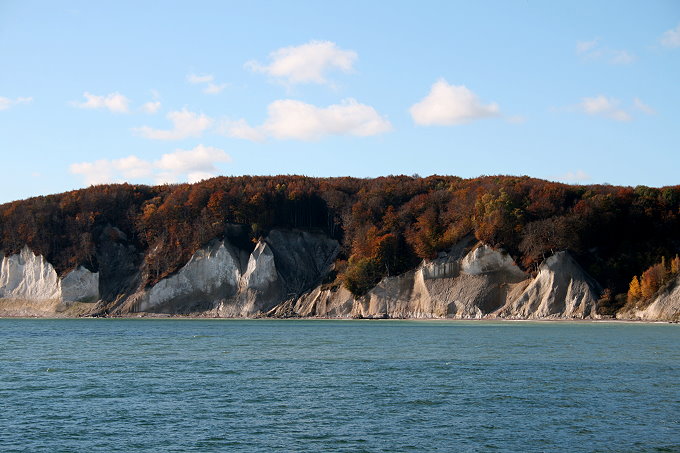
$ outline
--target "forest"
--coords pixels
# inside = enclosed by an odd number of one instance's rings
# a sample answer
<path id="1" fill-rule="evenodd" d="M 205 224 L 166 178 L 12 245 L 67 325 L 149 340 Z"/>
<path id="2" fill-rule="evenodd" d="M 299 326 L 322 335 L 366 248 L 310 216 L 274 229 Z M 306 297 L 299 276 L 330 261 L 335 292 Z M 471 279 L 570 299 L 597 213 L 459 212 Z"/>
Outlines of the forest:
<path id="1" fill-rule="evenodd" d="M 509 253 L 521 268 L 534 273 L 542 261 L 556 251 L 568 250 L 603 287 L 603 303 L 615 309 L 630 300 L 631 281 L 663 261 L 670 263 L 680 250 L 680 186 L 658 188 L 599 185 L 569 185 L 526 177 L 489 176 L 467 179 L 451 176 L 391 176 L 368 179 L 346 177 L 324 178 L 286 175 L 218 177 L 197 183 L 153 186 L 124 184 L 99 185 L 60 194 L 36 197 L 0 205 L 0 250 L 6 255 L 17 253 L 25 245 L 46 257 L 61 275 L 79 265 L 98 271 L 97 251 L 114 226 L 138 250 L 147 285 L 175 273 L 195 251 L 213 239 L 223 237 L 229 224 L 247 225 L 253 243 L 275 227 L 324 232 L 341 243 L 333 277 L 356 295 L 364 294 L 384 276 L 398 275 L 416 266 L 421 260 L 434 258 L 468 235 Z M 636 301 L 644 297 L 641 290 L 632 296 Z"/>

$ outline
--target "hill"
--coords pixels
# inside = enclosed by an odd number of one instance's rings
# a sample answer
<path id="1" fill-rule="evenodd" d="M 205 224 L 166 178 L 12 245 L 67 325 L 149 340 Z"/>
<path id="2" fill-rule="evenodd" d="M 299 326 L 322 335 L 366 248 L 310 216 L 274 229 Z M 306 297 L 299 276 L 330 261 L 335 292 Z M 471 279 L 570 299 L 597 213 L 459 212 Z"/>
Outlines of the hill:
<path id="1" fill-rule="evenodd" d="M 257 243 L 277 231 L 297 231 L 320 235 L 338 242 L 331 269 L 323 278 L 327 285 L 342 286 L 356 298 L 365 295 L 384 279 L 399 276 L 416 269 L 423 260 L 433 260 L 451 251 L 458 244 L 472 237 L 491 248 L 507 253 L 525 274 L 536 277 L 544 260 L 559 251 L 567 252 L 600 286 L 602 313 L 613 314 L 624 305 L 632 276 L 640 275 L 664 257 L 670 259 L 680 251 L 680 186 L 659 188 L 600 185 L 574 186 L 525 177 L 493 176 L 466 179 L 450 176 L 391 176 L 372 179 L 346 178 L 313 178 L 301 176 L 246 176 L 215 178 L 193 184 L 152 186 L 123 184 L 93 186 L 86 189 L 0 204 L 0 249 L 5 257 L 19 254 L 25 246 L 51 264 L 60 278 L 81 267 L 100 276 L 100 296 L 109 302 L 136 288 L 149 288 L 179 272 L 197 252 L 225 239 L 247 254 L 253 251 Z"/>

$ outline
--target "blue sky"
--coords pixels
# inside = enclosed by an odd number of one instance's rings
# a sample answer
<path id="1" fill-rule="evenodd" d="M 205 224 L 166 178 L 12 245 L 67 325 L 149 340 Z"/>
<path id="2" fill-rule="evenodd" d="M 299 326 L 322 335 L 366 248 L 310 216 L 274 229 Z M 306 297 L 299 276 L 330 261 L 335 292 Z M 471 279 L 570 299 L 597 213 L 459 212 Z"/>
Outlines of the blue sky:
<path id="1" fill-rule="evenodd" d="M 3 157 L 0 202 L 79 188 L 94 183 L 129 181 L 143 183 L 195 181 L 214 175 L 275 174 L 371 177 L 392 174 L 447 174 L 468 177 L 495 174 L 524 175 L 567 182 L 662 186 L 680 184 L 680 1 L 625 2 L 621 1 L 344 2 L 101 2 L 79 1 L 43 2 L 0 0 L 0 151 Z"/>

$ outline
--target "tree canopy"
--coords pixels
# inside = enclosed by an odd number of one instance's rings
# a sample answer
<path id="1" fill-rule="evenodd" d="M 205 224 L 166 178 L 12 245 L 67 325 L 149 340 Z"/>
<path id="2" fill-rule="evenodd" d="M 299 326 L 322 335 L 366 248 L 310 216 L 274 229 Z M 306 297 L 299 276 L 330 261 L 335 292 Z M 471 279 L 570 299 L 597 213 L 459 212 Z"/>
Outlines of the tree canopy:
<path id="1" fill-rule="evenodd" d="M 229 224 L 247 225 L 254 242 L 275 227 L 322 231 L 339 240 L 342 249 L 337 261 L 338 279 L 357 295 L 365 292 L 384 276 L 399 274 L 415 266 L 422 259 L 435 257 L 471 233 L 490 246 L 506 249 L 527 271 L 533 271 L 542 260 L 557 250 L 568 250 L 610 293 L 627 293 L 632 276 L 639 275 L 663 256 L 675 256 L 680 250 L 680 186 L 657 188 L 639 186 L 634 188 L 605 185 L 574 186 L 526 177 L 490 176 L 468 179 L 449 176 L 390 176 L 371 179 L 349 178 L 318 178 L 286 175 L 268 176 L 219 177 L 193 184 L 151 186 L 126 184 L 100 185 L 60 194 L 32 198 L 0 205 L 0 249 L 6 255 L 18 252 L 25 245 L 47 258 L 61 274 L 79 265 L 98 270 L 97 253 L 105 232 L 115 226 L 144 257 L 145 275 L 149 284 L 177 271 L 197 249 L 213 239 L 223 237 Z"/>

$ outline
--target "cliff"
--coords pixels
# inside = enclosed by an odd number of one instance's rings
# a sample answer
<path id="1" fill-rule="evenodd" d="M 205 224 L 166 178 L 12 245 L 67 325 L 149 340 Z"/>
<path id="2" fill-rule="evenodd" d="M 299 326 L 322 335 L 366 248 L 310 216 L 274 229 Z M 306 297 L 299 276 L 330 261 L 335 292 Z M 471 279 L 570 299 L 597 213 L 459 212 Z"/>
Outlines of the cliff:
<path id="1" fill-rule="evenodd" d="M 267 312 L 284 301 L 298 296 L 318 284 L 328 273 L 338 252 L 338 243 L 322 234 L 301 231 L 283 230 L 272 230 L 266 237 L 258 241 L 252 250 L 233 237 L 212 241 L 205 247 L 197 251 L 178 272 L 149 287 L 139 286 L 128 295 L 122 295 L 109 303 L 100 303 L 98 309 L 104 313 L 114 315 L 128 315 L 134 313 L 195 314 L 210 316 L 231 317 L 250 317 Z"/>
<path id="2" fill-rule="evenodd" d="M 680 275 L 678 275 L 666 286 L 659 291 L 649 304 L 643 307 L 634 306 L 625 308 L 617 313 L 616 317 L 619 319 L 629 319 L 649 321 L 669 321 L 676 322 L 680 321 Z"/>
<path id="3" fill-rule="evenodd" d="M 76 310 L 67 310 L 69 306 L 73 306 L 80 302 L 96 302 L 99 298 L 99 275 L 80 266 L 67 273 L 63 278 L 59 278 L 53 266 L 42 257 L 34 254 L 27 246 L 18 254 L 3 258 L 0 268 L 0 314 L 18 316 L 49 315 L 60 313 L 79 314 Z"/>
<path id="4" fill-rule="evenodd" d="M 417 268 L 396 276 L 384 278 L 364 296 L 356 297 L 342 286 L 322 284 L 333 268 L 339 244 L 323 234 L 288 230 L 273 230 L 250 250 L 225 238 L 213 241 L 196 252 L 178 272 L 148 287 L 140 285 L 110 300 L 99 298 L 99 287 L 121 287 L 119 283 L 102 281 L 97 274 L 80 267 L 59 278 L 51 265 L 25 247 L 20 254 L 4 258 L 0 272 L 0 314 L 6 316 L 51 316 L 96 315 L 131 316 L 153 314 L 237 317 L 269 316 L 274 317 L 401 318 L 508 318 L 513 319 L 598 318 L 597 310 L 599 287 L 567 252 L 560 252 L 547 259 L 533 278 L 520 269 L 509 255 L 468 238 L 434 260 L 425 260 Z M 677 300 L 678 294 L 671 292 L 662 300 Z M 677 304 L 662 313 L 678 311 Z M 126 275 L 112 269 L 111 276 Z M 668 302 L 659 301 L 657 305 L 668 306 Z M 647 317 L 653 319 L 655 315 L 650 311 Z"/>
<path id="5" fill-rule="evenodd" d="M 270 312 L 270 316 L 299 316 L 385 318 L 443 318 L 466 319 L 495 318 L 524 319 L 570 318 L 587 319 L 598 318 L 597 309 L 598 286 L 565 251 L 546 260 L 537 276 L 533 278 L 521 271 L 508 255 L 480 243 L 462 258 L 456 258 L 456 253 L 445 254 L 435 260 L 425 261 L 416 269 L 399 276 L 385 278 L 363 297 L 355 298 L 344 288 L 328 289 L 316 288 L 298 299 L 280 305 Z"/>
<path id="6" fill-rule="evenodd" d="M 598 284 L 584 272 L 578 264 L 568 253 L 569 252 L 559 252 L 545 260 L 540 266 L 538 274 L 517 297 L 509 297 L 506 303 L 498 312 L 498 316 L 510 318 L 522 318 L 537 319 L 558 317 L 579 318 L 596 318 L 598 297 L 601 290 Z"/>
<path id="7" fill-rule="evenodd" d="M 600 185 L 572 186 L 525 177 L 493 176 L 465 179 L 449 176 L 393 176 L 377 178 L 311 178 L 303 176 L 264 176 L 218 177 L 192 184 L 152 186 L 122 184 L 104 185 L 0 205 L 0 312 L 8 314 L 50 313 L 128 316 L 138 313 L 220 316 L 289 316 L 505 318 L 585 318 L 603 315 L 639 319 L 673 319 L 677 294 L 669 283 L 680 271 L 680 234 L 680 186 L 659 188 Z M 640 289 L 628 294 L 635 275 Z"/>

